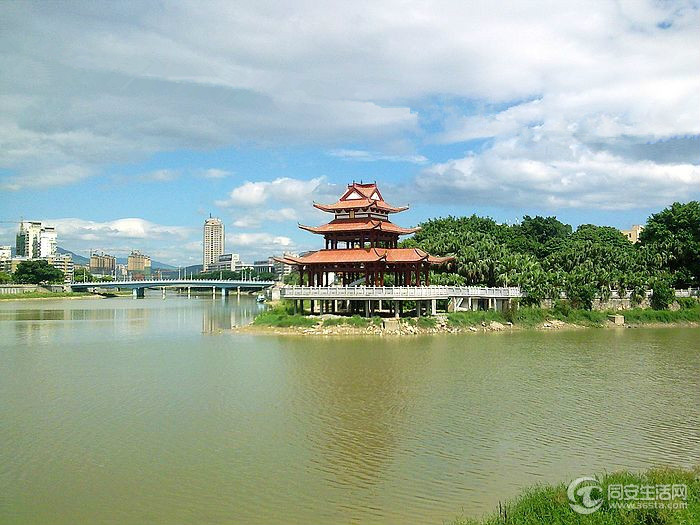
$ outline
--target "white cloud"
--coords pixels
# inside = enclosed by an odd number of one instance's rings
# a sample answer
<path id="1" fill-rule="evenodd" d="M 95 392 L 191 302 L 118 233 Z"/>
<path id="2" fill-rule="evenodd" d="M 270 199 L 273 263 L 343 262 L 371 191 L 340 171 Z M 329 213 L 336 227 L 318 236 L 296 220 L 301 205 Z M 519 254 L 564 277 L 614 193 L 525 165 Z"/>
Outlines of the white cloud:
<path id="1" fill-rule="evenodd" d="M 345 149 L 336 149 L 328 152 L 329 155 L 345 160 L 352 161 L 371 162 L 378 161 L 401 162 L 420 164 L 426 163 L 428 159 L 421 155 L 400 155 L 384 154 L 370 151 Z"/>
<path id="2" fill-rule="evenodd" d="M 92 170 L 83 166 L 75 165 L 66 165 L 37 171 L 33 171 L 22 176 L 13 176 L 9 177 L 4 180 L 0 179 L 0 189 L 11 191 L 17 191 L 26 188 L 40 188 L 57 186 L 76 183 L 89 177 L 93 174 Z"/>
<path id="3" fill-rule="evenodd" d="M 222 169 L 210 168 L 211 169 L 204 170 L 200 172 L 200 176 L 204 178 L 211 179 L 223 179 L 229 177 L 233 175 L 230 171 L 222 170 Z"/>
<path id="4" fill-rule="evenodd" d="M 105 164 L 136 160 L 160 151 L 203 150 L 228 146 L 310 144 L 348 160 L 381 160 L 422 163 L 422 156 L 382 151 L 391 141 L 456 143 L 488 137 L 486 150 L 434 169 L 446 191 L 466 184 L 459 176 L 472 161 L 476 175 L 493 177 L 508 189 L 515 185 L 523 195 L 536 195 L 537 180 L 548 179 L 550 188 L 568 184 L 584 193 L 555 201 L 568 205 L 608 206 L 610 201 L 594 187 L 607 170 L 625 184 L 642 183 L 655 201 L 672 195 L 687 199 L 694 187 L 683 181 L 692 175 L 700 160 L 660 159 L 657 141 L 668 141 L 700 135 L 700 58 L 698 5 L 691 1 L 494 2 L 470 5 L 457 0 L 438 3 L 358 2 L 271 4 L 244 2 L 179 3 L 164 11 L 156 4 L 114 4 L 97 9 L 91 4 L 11 3 L 4 5 L 0 63 L 0 170 L 0 186 L 6 190 L 74 183 L 99 172 Z M 305 195 L 293 182 L 250 182 L 236 189 L 221 206 L 295 207 L 284 198 L 284 189 Z M 646 206 L 650 198 L 630 191 L 623 200 L 629 205 Z M 494 174 L 494 167 L 517 170 L 512 174 Z M 363 144 L 366 150 L 347 149 L 346 144 Z"/>
<path id="5" fill-rule="evenodd" d="M 279 208 L 281 209 L 255 210 L 246 210 L 244 214 L 237 216 L 233 222 L 233 226 L 239 228 L 258 228 L 270 222 L 286 222 L 297 221 L 299 218 L 297 210 L 293 208 Z"/>
<path id="6" fill-rule="evenodd" d="M 227 243 L 240 246 L 252 246 L 269 245 L 277 247 L 284 247 L 291 246 L 293 243 L 289 237 L 283 236 L 277 236 L 267 233 L 237 233 L 235 234 L 228 234 L 226 238 Z"/>
<path id="7" fill-rule="evenodd" d="M 237 206 L 244 207 L 258 207 L 272 200 L 284 203 L 309 205 L 313 196 L 322 188 L 325 182 L 325 177 L 320 177 L 307 180 L 284 177 L 270 181 L 246 182 L 231 191 L 227 200 L 216 201 L 216 206 L 227 207 Z"/>
<path id="8" fill-rule="evenodd" d="M 425 170 L 416 180 L 416 191 L 426 199 L 457 202 L 469 205 L 484 205 L 503 207 L 538 207 L 552 210 L 571 207 L 612 210 L 662 206 L 674 201 L 700 196 L 700 166 L 687 163 L 658 163 L 648 160 L 631 160 L 603 151 L 594 151 L 565 135 L 556 140 L 551 137 L 544 138 L 534 130 L 531 135 L 500 141 L 485 152 L 435 165 Z"/>
<path id="9" fill-rule="evenodd" d="M 73 239 L 93 238 L 95 236 L 102 238 L 139 239 L 156 239 L 170 237 L 180 239 L 186 238 L 192 233 L 192 229 L 187 227 L 159 225 L 140 218 L 126 218 L 103 222 L 90 221 L 76 218 L 65 218 L 61 219 L 49 219 L 45 221 L 47 224 L 56 226 L 62 238 Z"/>
<path id="10" fill-rule="evenodd" d="M 143 174 L 140 178 L 146 181 L 165 182 L 173 181 L 179 177 L 180 173 L 176 170 L 165 169 L 162 169 Z"/>

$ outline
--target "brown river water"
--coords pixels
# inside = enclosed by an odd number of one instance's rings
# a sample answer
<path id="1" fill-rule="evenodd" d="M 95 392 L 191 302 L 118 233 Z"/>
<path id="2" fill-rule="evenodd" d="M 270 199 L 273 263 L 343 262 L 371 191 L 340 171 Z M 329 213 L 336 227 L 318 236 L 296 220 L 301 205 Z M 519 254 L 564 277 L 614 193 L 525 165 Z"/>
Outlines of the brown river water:
<path id="1" fill-rule="evenodd" d="M 614 469 L 641 469 L 658 465 L 690 466 L 700 464 L 700 328 L 622 329 L 439 335 L 394 338 L 270 336 L 231 333 L 230 327 L 249 322 L 261 307 L 250 298 L 166 297 L 157 294 L 140 300 L 129 298 L 0 302 L 0 524 L 306 524 L 310 523 L 441 524 L 462 514 L 477 517 L 536 482 L 557 482 Z"/>

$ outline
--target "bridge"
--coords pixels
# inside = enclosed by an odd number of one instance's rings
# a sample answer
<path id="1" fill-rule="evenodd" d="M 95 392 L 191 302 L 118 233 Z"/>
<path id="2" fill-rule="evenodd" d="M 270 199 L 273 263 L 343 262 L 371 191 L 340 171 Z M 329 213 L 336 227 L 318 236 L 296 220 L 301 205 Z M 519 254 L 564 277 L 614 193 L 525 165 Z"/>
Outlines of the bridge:
<path id="1" fill-rule="evenodd" d="M 166 288 L 186 289 L 189 297 L 192 289 L 211 289 L 214 296 L 218 289 L 223 297 L 234 289 L 238 294 L 242 291 L 258 291 L 275 285 L 276 281 L 229 280 L 203 279 L 162 279 L 158 280 L 105 281 L 93 282 L 73 282 L 69 284 L 71 291 L 93 291 L 117 289 L 133 290 L 134 297 L 144 297 L 145 289 L 162 289 L 164 295 Z"/>
<path id="2" fill-rule="evenodd" d="M 292 300 L 296 311 L 298 300 L 302 308 L 304 299 L 310 301 L 312 314 L 315 300 L 319 303 L 321 312 L 325 311 L 336 312 L 342 305 L 347 310 L 353 310 L 353 304 L 361 306 L 366 315 L 377 307 L 382 310 L 382 302 L 388 303 L 395 312 L 400 312 L 403 301 L 415 301 L 417 305 L 417 313 L 420 314 L 421 308 L 426 307 L 427 312 L 436 312 L 437 300 L 447 300 L 451 311 L 482 309 L 501 310 L 515 298 L 520 298 L 524 295 L 519 287 L 439 286 L 397 286 L 382 287 L 366 286 L 321 286 L 317 287 L 301 286 L 285 286 L 280 289 L 281 298 Z"/>

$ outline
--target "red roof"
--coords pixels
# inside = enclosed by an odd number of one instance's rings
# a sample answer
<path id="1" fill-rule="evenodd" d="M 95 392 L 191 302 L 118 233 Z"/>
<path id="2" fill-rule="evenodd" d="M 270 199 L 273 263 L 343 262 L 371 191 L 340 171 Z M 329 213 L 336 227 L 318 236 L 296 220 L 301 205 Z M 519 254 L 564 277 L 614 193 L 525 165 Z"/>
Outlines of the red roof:
<path id="1" fill-rule="evenodd" d="M 409 208 L 407 206 L 401 207 L 392 206 L 385 202 L 380 192 L 375 183 L 369 184 L 364 184 L 354 183 L 347 186 L 348 188 L 338 201 L 332 204 L 323 204 L 313 203 L 314 207 L 326 211 L 332 212 L 347 209 L 369 208 L 372 207 L 390 213 L 400 212 Z"/>
<path id="2" fill-rule="evenodd" d="M 357 219 L 336 219 L 327 224 L 315 227 L 300 225 L 300 228 L 314 233 L 321 234 L 335 232 L 349 232 L 378 230 L 383 232 L 394 233 L 401 235 L 411 234 L 420 230 L 420 227 L 412 228 L 403 228 L 388 221 L 384 221 L 368 218 L 361 218 Z"/>
<path id="3" fill-rule="evenodd" d="M 289 256 L 276 259 L 287 264 L 303 265 L 310 264 L 359 263 L 377 262 L 396 263 L 427 262 L 431 264 L 442 264 L 454 260 L 454 257 L 434 257 L 417 248 L 358 248 L 354 249 L 338 249 L 320 250 L 301 257 L 293 257 Z"/>

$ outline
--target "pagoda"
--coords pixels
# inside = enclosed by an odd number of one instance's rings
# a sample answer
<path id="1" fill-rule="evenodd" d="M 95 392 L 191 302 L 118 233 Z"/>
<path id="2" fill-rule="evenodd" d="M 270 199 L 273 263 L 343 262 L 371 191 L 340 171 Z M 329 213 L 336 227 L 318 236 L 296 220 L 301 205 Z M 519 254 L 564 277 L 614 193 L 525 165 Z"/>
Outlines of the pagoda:
<path id="1" fill-rule="evenodd" d="M 393 275 L 395 286 L 426 286 L 430 284 L 430 267 L 452 261 L 454 257 L 434 257 L 419 248 L 398 248 L 399 236 L 416 233 L 421 228 L 404 228 L 389 221 L 389 214 L 405 211 L 408 207 L 396 207 L 385 202 L 376 184 L 365 184 L 352 182 L 337 202 L 330 204 L 313 203 L 314 208 L 334 214 L 334 220 L 317 227 L 298 225 L 302 229 L 325 237 L 325 248 L 299 257 L 285 256 L 276 260 L 296 267 L 301 277 L 301 283 L 310 286 L 328 286 L 333 284 L 333 277 L 345 286 L 363 284 L 367 286 L 383 286 L 387 275 Z"/>

